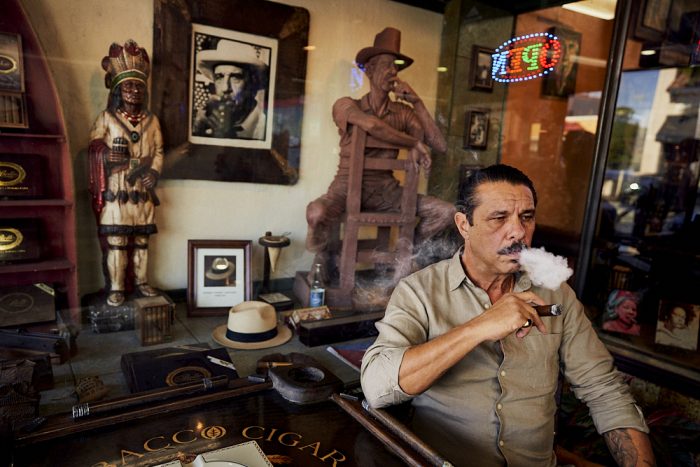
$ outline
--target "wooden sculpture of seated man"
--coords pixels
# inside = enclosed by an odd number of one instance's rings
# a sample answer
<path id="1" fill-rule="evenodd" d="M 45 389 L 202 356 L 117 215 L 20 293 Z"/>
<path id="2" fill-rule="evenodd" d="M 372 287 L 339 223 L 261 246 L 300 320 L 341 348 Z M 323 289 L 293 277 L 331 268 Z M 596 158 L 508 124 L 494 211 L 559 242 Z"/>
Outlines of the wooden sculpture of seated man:
<path id="1" fill-rule="evenodd" d="M 357 53 L 356 62 L 367 76 L 371 91 L 358 100 L 348 97 L 338 98 L 333 107 L 333 117 L 340 133 L 340 159 L 337 174 L 325 194 L 308 204 L 306 213 L 308 225 L 306 248 L 316 254 L 315 263 L 328 265 L 330 231 L 339 221 L 346 207 L 352 133 L 355 126 L 363 129 L 371 136 L 386 143 L 409 148 L 409 158 L 419 167 L 429 170 L 431 163 L 430 148 L 439 152 L 445 152 L 447 147 L 446 141 L 420 98 L 408 83 L 399 79 L 397 73 L 411 64 L 414 60 L 400 53 L 400 31 L 393 28 L 386 28 L 376 35 L 373 46 L 364 48 Z M 362 210 L 373 211 L 399 211 L 401 206 L 402 188 L 390 170 L 365 170 L 363 174 L 362 193 Z M 428 239 L 451 225 L 455 210 L 454 205 L 433 197 L 418 195 L 416 215 L 421 219 L 416 228 L 415 243 Z M 395 149 L 367 149 L 364 157 L 397 159 L 399 150 Z M 394 94 L 396 100 L 390 99 L 390 93 Z"/>

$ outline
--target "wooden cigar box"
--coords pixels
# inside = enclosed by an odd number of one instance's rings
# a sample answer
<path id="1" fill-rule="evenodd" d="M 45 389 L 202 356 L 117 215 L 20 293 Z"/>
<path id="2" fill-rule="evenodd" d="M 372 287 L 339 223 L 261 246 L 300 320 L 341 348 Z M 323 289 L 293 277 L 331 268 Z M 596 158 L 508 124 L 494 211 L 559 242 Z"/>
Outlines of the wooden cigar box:
<path id="1" fill-rule="evenodd" d="M 0 199 L 27 198 L 42 198 L 44 195 L 44 184 L 43 161 L 41 156 L 36 154 L 6 154 L 0 153 Z"/>
<path id="2" fill-rule="evenodd" d="M 375 322 L 383 318 L 384 310 L 373 312 L 349 312 L 345 313 L 333 311 L 334 318 L 312 321 L 300 322 L 297 331 L 298 335 L 301 342 L 308 346 L 314 346 L 327 344 L 365 337 L 376 336 L 378 332 L 375 326 Z"/>
<path id="3" fill-rule="evenodd" d="M 9 287 L 0 287 L 0 327 L 11 327 L 35 323 L 54 321 L 56 317 L 55 295 L 54 290 L 51 286 L 43 283 L 32 284 L 32 285 Z"/>
<path id="4" fill-rule="evenodd" d="M 41 235 L 40 220 L 33 218 L 22 218 L 20 219 L 0 219 L 0 262 L 33 261 L 38 260 L 41 256 Z"/>

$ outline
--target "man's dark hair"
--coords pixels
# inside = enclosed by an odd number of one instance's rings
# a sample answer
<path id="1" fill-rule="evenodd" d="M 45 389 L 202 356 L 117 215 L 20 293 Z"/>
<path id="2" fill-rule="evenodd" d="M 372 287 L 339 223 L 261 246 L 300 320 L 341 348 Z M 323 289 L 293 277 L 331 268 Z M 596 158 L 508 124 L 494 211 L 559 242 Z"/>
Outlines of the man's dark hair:
<path id="1" fill-rule="evenodd" d="M 460 186 L 456 207 L 458 211 L 465 214 L 471 226 L 473 223 L 473 214 L 479 202 L 476 192 L 478 187 L 482 184 L 486 183 L 501 182 L 506 182 L 513 185 L 523 185 L 530 189 L 536 207 L 537 203 L 537 195 L 533 184 L 529 177 L 516 168 L 503 164 L 496 164 L 476 171 L 467 178 Z"/>

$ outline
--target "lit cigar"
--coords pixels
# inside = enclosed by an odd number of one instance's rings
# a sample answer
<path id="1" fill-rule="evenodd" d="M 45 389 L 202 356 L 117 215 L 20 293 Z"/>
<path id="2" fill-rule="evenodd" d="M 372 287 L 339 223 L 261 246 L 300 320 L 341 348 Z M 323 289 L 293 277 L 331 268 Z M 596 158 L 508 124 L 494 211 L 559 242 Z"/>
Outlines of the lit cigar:
<path id="1" fill-rule="evenodd" d="M 552 304 L 550 305 L 533 305 L 533 307 L 536 311 L 538 315 L 542 317 L 551 316 L 557 316 L 561 315 L 562 309 L 560 304 Z"/>

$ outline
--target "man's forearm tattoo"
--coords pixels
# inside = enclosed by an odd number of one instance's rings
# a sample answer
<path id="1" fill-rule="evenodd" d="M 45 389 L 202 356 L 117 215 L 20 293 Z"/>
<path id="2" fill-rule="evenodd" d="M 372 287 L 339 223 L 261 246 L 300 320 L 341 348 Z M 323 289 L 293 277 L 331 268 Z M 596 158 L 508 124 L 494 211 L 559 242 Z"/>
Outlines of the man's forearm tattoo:
<path id="1" fill-rule="evenodd" d="M 630 436 L 625 429 L 617 429 L 604 433 L 603 435 L 610 452 L 614 459 L 620 467 L 636 466 L 639 456 L 637 449 Z M 651 465 L 647 462 L 645 461 L 646 464 Z"/>

